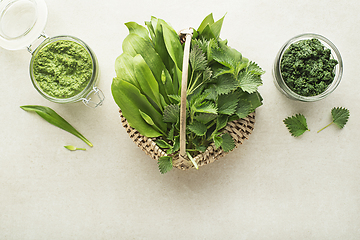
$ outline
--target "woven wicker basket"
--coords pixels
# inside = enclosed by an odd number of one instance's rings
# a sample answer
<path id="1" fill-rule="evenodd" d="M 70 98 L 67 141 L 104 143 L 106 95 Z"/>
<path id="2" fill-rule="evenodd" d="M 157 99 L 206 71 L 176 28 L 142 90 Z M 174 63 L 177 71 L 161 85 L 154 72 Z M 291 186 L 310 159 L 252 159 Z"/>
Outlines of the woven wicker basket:
<path id="1" fill-rule="evenodd" d="M 137 146 L 141 149 L 148 155 L 155 160 L 158 160 L 159 157 L 166 155 L 165 151 L 158 147 L 154 139 L 146 137 L 142 135 L 135 129 L 130 126 L 127 121 L 123 116 L 120 109 L 120 116 L 122 124 L 129 136 Z M 225 133 L 229 133 L 233 138 L 235 143 L 236 148 L 246 140 L 252 132 L 254 128 L 255 118 L 255 111 L 243 119 L 236 120 L 228 123 L 224 130 Z M 211 144 L 204 153 L 199 154 L 194 158 L 199 167 L 213 162 L 221 157 L 226 155 L 227 153 L 220 148 L 216 149 L 214 145 L 215 144 Z M 177 154 L 173 159 L 173 166 L 179 169 L 186 170 L 194 167 L 191 161 L 183 161 Z"/>
<path id="2" fill-rule="evenodd" d="M 179 34 L 180 40 L 185 43 L 182 74 L 181 103 L 180 116 L 180 148 L 179 153 L 173 157 L 173 166 L 179 169 L 186 170 L 194 167 L 194 164 L 187 158 L 185 153 L 186 149 L 186 92 L 188 69 L 190 45 L 192 34 L 192 29 L 190 28 L 181 31 Z M 161 157 L 166 155 L 166 152 L 156 145 L 155 140 L 142 135 L 135 129 L 130 126 L 120 110 L 120 115 L 123 127 L 125 128 L 130 137 L 137 145 L 140 148 L 148 155 L 155 160 L 157 160 Z M 247 139 L 254 129 L 255 117 L 255 111 L 245 118 L 229 122 L 223 131 L 230 134 L 234 140 L 236 148 L 245 141 L 243 140 Z M 228 153 L 219 148 L 217 150 L 213 142 L 206 150 L 206 151 L 195 156 L 194 159 L 198 166 L 202 166 L 212 162 L 227 154 Z"/>

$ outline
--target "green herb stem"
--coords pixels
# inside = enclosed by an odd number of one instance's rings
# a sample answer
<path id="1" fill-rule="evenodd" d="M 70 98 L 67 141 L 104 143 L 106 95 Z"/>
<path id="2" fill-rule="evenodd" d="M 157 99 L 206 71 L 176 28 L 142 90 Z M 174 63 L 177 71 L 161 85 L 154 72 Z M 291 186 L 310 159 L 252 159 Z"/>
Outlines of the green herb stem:
<path id="1" fill-rule="evenodd" d="M 329 124 L 317 131 L 317 133 L 321 132 L 323 130 L 328 127 L 332 124 L 334 123 L 332 122 Z"/>

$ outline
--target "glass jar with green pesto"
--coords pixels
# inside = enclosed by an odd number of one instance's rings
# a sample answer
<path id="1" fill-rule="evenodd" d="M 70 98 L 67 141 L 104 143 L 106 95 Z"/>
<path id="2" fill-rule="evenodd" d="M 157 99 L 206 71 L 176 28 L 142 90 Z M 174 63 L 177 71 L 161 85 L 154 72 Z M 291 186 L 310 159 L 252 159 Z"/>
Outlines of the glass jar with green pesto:
<path id="1" fill-rule="evenodd" d="M 102 103 L 103 95 L 99 89 L 95 85 L 98 78 L 99 69 L 97 59 L 94 53 L 86 43 L 76 37 L 70 36 L 56 36 L 58 37 L 46 38 L 32 53 L 32 57 L 30 63 L 30 77 L 35 88 L 42 96 L 51 101 L 59 103 L 67 103 L 81 101 L 88 105 L 96 107 L 97 105 Z M 100 101 L 94 102 L 88 97 L 93 94 L 99 95 Z"/>
<path id="2" fill-rule="evenodd" d="M 0 46 L 5 49 L 12 50 L 27 49 L 32 55 L 30 63 L 30 78 L 35 88 L 42 96 L 51 101 L 58 103 L 69 103 L 81 101 L 86 105 L 94 108 L 101 105 L 105 97 L 100 89 L 96 87 L 99 71 L 99 65 L 95 54 L 85 42 L 73 36 L 64 36 L 48 37 L 43 31 L 45 27 L 47 19 L 47 8 L 44 0 L 0 0 Z"/>
<path id="3" fill-rule="evenodd" d="M 284 44 L 276 56 L 273 69 L 274 81 L 277 88 L 286 96 L 291 99 L 307 102 L 317 101 L 323 99 L 335 90 L 339 84 L 341 80 L 343 69 L 342 59 L 340 53 L 334 44 L 326 38 L 320 35 L 312 33 L 305 33 L 297 36 L 291 39 Z"/>

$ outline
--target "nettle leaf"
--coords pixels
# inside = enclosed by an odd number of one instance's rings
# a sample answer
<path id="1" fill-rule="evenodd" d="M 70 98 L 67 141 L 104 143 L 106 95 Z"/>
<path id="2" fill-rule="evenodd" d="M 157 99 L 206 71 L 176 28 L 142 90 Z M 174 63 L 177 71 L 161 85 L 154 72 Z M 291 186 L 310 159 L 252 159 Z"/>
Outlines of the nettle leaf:
<path id="1" fill-rule="evenodd" d="M 161 174 L 164 174 L 168 172 L 173 168 L 172 157 L 167 156 L 163 156 L 158 159 L 158 166 Z"/>
<path id="2" fill-rule="evenodd" d="M 265 73 L 265 71 L 260 68 L 255 62 L 249 62 L 248 66 L 247 67 L 247 71 L 253 74 L 257 75 L 261 75 Z"/>
<path id="3" fill-rule="evenodd" d="M 239 99 L 238 105 L 235 114 L 240 118 L 244 118 L 253 111 L 251 102 L 247 101 L 248 100 Z"/>
<path id="4" fill-rule="evenodd" d="M 227 94 L 237 89 L 238 88 L 238 84 L 237 80 L 232 76 L 234 75 L 226 74 L 224 75 L 218 76 L 214 83 L 214 84 L 217 94 L 221 95 L 223 94 Z"/>
<path id="5" fill-rule="evenodd" d="M 222 141 L 223 139 L 221 146 L 224 152 L 227 152 L 232 151 L 235 147 L 235 143 L 233 139 L 229 133 L 225 133 L 227 134 L 222 135 Z"/>
<path id="6" fill-rule="evenodd" d="M 206 125 L 200 122 L 196 121 L 194 121 L 194 122 L 189 125 L 188 124 L 188 129 L 194 133 L 198 136 L 204 136 L 206 133 L 207 129 Z"/>
<path id="7" fill-rule="evenodd" d="M 337 107 L 339 108 L 333 108 L 331 111 L 332 116 L 333 120 L 333 123 L 337 125 L 339 128 L 343 128 L 347 122 L 350 115 L 350 114 L 349 110 L 341 107 Z"/>
<path id="8" fill-rule="evenodd" d="M 260 77 L 251 73 L 247 72 L 243 72 L 238 75 L 238 77 L 239 85 L 242 90 L 248 92 L 248 93 L 252 93 L 257 91 L 258 87 L 262 85 L 262 81 Z"/>
<path id="9" fill-rule="evenodd" d="M 238 103 L 239 95 L 235 92 L 233 93 L 224 95 L 220 95 L 218 98 L 218 113 L 223 114 L 231 115 L 235 113 Z"/>
<path id="10" fill-rule="evenodd" d="M 213 59 L 217 62 L 227 67 L 230 71 L 234 72 L 234 61 L 233 59 L 228 56 L 230 55 L 225 54 L 224 50 L 218 47 L 213 47 L 215 48 L 211 48 L 211 54 Z"/>
<path id="11" fill-rule="evenodd" d="M 227 126 L 229 116 L 227 115 L 222 115 L 218 116 L 216 124 L 216 130 L 214 131 L 218 131 L 222 129 Z"/>
<path id="12" fill-rule="evenodd" d="M 217 114 L 205 113 L 201 113 L 199 114 L 195 116 L 194 115 L 195 120 L 196 120 L 205 124 L 206 124 L 213 120 L 217 117 Z"/>
<path id="13" fill-rule="evenodd" d="M 337 125 L 340 129 L 344 127 L 347 122 L 350 115 L 350 113 L 348 109 L 340 107 L 336 108 L 334 107 L 331 111 L 333 121 L 329 124 L 318 131 L 318 133 L 328 127 L 333 123 Z"/>
<path id="14" fill-rule="evenodd" d="M 200 146 L 196 146 L 196 150 L 200 151 L 201 152 L 205 152 L 207 148 L 206 146 L 202 145 Z"/>
<path id="15" fill-rule="evenodd" d="M 295 115 L 287 118 L 283 120 L 284 123 L 288 129 L 292 136 L 297 137 L 301 135 L 306 131 L 310 131 L 308 128 L 305 116 L 301 114 L 297 114 Z"/>
<path id="16" fill-rule="evenodd" d="M 213 142 L 214 140 L 215 148 L 217 149 L 221 146 L 223 142 L 223 138 L 220 136 L 217 135 L 213 136 Z"/>
<path id="17" fill-rule="evenodd" d="M 205 55 L 201 49 L 196 45 L 193 45 L 193 46 L 189 54 L 189 60 L 193 71 L 205 70 L 205 69 L 207 66 L 207 61 Z"/>
<path id="18" fill-rule="evenodd" d="M 203 113 L 210 113 L 217 114 L 217 109 L 214 104 L 215 103 L 210 102 L 206 102 L 204 103 L 200 106 L 196 107 L 193 108 L 194 112 Z"/>
<path id="19" fill-rule="evenodd" d="M 175 104 L 170 104 L 172 105 L 167 105 L 164 109 L 163 121 L 166 122 L 177 123 L 179 121 L 180 115 L 180 109 L 179 105 Z"/>
<path id="20" fill-rule="evenodd" d="M 178 102 L 179 104 L 181 101 L 181 96 L 177 95 L 168 95 L 168 97 Z"/>

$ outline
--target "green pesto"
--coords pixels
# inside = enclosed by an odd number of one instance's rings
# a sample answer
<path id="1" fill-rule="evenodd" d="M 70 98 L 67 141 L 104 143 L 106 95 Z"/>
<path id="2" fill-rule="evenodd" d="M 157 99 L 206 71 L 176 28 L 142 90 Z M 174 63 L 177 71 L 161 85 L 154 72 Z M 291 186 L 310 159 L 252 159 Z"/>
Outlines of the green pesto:
<path id="1" fill-rule="evenodd" d="M 74 96 L 81 92 L 88 84 L 91 78 L 93 70 L 93 63 L 90 55 L 86 49 L 81 45 L 73 41 L 67 40 L 60 40 L 48 44 L 38 52 L 34 58 L 33 67 L 33 73 L 35 81 L 37 82 L 42 91 L 43 91 L 50 96 L 57 98 L 69 98 Z"/>
<path id="2" fill-rule="evenodd" d="M 319 40 L 314 38 L 315 39 L 302 40 L 292 44 L 289 47 L 285 52 L 282 58 L 280 67 L 282 76 L 287 86 L 296 93 L 303 96 L 313 96 L 318 95 L 326 90 L 326 89 L 333 81 L 335 76 L 334 69 L 338 62 L 337 60 L 331 58 L 331 50 L 326 48 Z"/>

